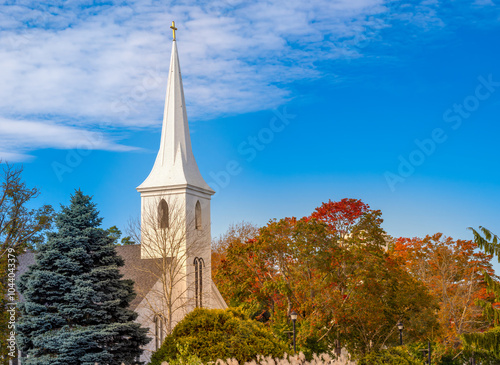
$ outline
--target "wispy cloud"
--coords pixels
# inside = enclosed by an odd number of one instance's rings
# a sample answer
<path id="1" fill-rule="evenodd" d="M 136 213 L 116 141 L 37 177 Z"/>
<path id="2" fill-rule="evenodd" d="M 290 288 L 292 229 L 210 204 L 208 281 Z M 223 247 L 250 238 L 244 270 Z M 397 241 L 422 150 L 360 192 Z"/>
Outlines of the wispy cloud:
<path id="1" fill-rule="evenodd" d="M 317 66 L 318 61 L 363 57 L 367 51 L 364 45 L 380 42 L 382 30 L 402 24 L 409 24 L 425 30 L 444 27 L 448 21 L 441 16 L 439 2 L 429 0 L 404 5 L 387 0 L 319 0 L 306 2 L 299 0 L 272 0 L 256 2 L 241 0 L 185 1 L 169 6 L 148 0 L 102 2 L 85 0 L 38 2 L 27 0 L 12 5 L 0 5 L 0 78 L 3 84 L 0 93 L 0 129 L 0 145 L 12 144 L 16 137 L 24 136 L 20 128 L 18 134 L 5 134 L 6 123 L 33 123 L 40 126 L 40 120 L 51 119 L 50 129 L 55 133 L 68 133 L 72 131 L 96 130 L 102 124 L 127 128 L 158 125 L 161 118 L 169 56 L 170 20 L 175 19 L 178 25 L 179 48 L 190 117 L 196 120 L 204 120 L 224 115 L 250 112 L 275 107 L 292 97 L 289 86 L 293 81 L 323 77 L 322 71 Z M 33 145 L 37 148 L 70 148 L 71 143 L 63 145 L 49 138 Z M 94 147 L 100 149 L 124 150 L 109 139 L 107 143 Z M 28 147 L 19 143 L 13 147 L 21 159 Z M 488 5 L 491 0 L 476 0 L 466 6 Z"/>
<path id="2" fill-rule="evenodd" d="M 0 134 L 2 143 L 0 146 L 0 155 L 2 160 L 14 162 L 29 160 L 33 156 L 23 152 L 27 151 L 46 148 L 87 150 L 130 151 L 136 148 L 119 144 L 113 141 L 109 136 L 97 131 L 60 125 L 50 122 L 40 122 L 0 118 Z"/>

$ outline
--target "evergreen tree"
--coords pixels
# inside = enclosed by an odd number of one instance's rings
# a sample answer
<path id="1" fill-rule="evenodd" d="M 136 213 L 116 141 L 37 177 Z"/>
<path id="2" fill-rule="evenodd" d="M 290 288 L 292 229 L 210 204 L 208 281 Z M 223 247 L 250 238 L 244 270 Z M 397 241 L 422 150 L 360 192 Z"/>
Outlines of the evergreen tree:
<path id="1" fill-rule="evenodd" d="M 140 364 L 137 359 L 142 352 L 140 346 L 148 343 L 150 339 L 145 336 L 147 331 L 134 321 L 138 315 L 127 307 L 135 296 L 132 280 L 123 280 L 118 268 L 124 265 L 123 259 L 117 255 L 113 244 L 114 238 L 105 230 L 98 228 L 102 221 L 91 198 L 78 190 L 72 197 L 70 207 L 64 207 L 56 219 L 57 232 L 49 235 L 47 244 L 42 247 L 36 257 L 35 264 L 20 278 L 19 289 L 25 300 L 19 305 L 22 315 L 18 327 L 20 348 L 28 356 L 22 364 L 51 365 L 103 365 Z"/>

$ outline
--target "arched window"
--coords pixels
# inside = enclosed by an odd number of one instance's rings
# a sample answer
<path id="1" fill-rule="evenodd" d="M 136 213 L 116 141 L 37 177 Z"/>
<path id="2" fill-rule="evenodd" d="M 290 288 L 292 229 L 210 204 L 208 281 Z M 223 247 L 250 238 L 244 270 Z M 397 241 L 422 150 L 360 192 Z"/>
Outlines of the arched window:
<path id="1" fill-rule="evenodd" d="M 163 326 L 164 322 L 163 321 L 163 317 L 160 315 L 155 315 L 154 319 L 155 333 L 154 331 L 155 339 L 155 349 L 158 350 L 161 346 L 163 342 L 164 331 Z"/>
<path id="2" fill-rule="evenodd" d="M 202 228 L 201 205 L 199 201 L 198 200 L 195 206 L 195 226 L 196 230 L 201 230 Z"/>
<path id="3" fill-rule="evenodd" d="M 169 226 L 169 215 L 168 206 L 167 202 L 163 199 L 159 202 L 158 209 L 158 223 L 160 228 L 168 228 Z"/>
<path id="4" fill-rule="evenodd" d="M 203 289 L 203 272 L 204 262 L 202 258 L 197 257 L 194 259 L 195 273 L 195 300 L 196 308 L 200 307 L 200 309 L 203 305 L 203 301 L 202 303 L 203 297 L 202 298 Z"/>

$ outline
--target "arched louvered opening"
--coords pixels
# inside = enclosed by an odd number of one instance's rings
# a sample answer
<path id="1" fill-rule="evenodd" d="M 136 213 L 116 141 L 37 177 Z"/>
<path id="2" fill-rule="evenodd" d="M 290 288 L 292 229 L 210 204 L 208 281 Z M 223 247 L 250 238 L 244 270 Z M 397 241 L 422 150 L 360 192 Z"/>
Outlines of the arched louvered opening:
<path id="1" fill-rule="evenodd" d="M 160 349 L 161 346 L 163 342 L 164 336 L 164 325 L 163 316 L 159 315 L 155 315 L 154 320 L 153 318 L 154 323 L 155 347 L 156 350 Z"/>
<path id="2" fill-rule="evenodd" d="M 196 230 L 201 230 L 202 228 L 202 216 L 201 205 L 199 201 L 198 200 L 195 206 L 195 226 Z"/>
<path id="3" fill-rule="evenodd" d="M 169 214 L 168 205 L 164 198 L 159 202 L 158 209 L 158 223 L 160 228 L 168 228 L 169 226 Z"/>
<path id="4" fill-rule="evenodd" d="M 204 262 L 202 258 L 197 257 L 194 259 L 195 273 L 195 304 L 196 308 L 200 308 L 203 307 L 203 272 Z"/>

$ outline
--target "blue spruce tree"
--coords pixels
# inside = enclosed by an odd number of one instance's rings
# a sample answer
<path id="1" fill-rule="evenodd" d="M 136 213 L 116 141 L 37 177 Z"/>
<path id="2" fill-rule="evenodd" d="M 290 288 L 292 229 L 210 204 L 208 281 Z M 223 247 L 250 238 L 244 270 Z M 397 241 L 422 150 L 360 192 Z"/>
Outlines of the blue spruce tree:
<path id="1" fill-rule="evenodd" d="M 22 360 L 25 365 L 101 365 L 142 364 L 137 360 L 142 352 L 140 346 L 147 344 L 151 340 L 146 337 L 147 330 L 134 321 L 138 315 L 127 307 L 135 296 L 132 280 L 123 280 L 118 268 L 124 265 L 123 259 L 117 255 L 113 244 L 114 240 L 107 231 L 99 228 L 102 219 L 90 197 L 78 190 L 72 197 L 70 207 L 64 207 L 56 219 L 57 233 L 50 234 L 47 242 L 36 256 L 35 264 L 20 278 L 19 289 L 25 300 L 20 304 L 21 317 L 17 327 L 20 348 L 28 357 Z"/>

